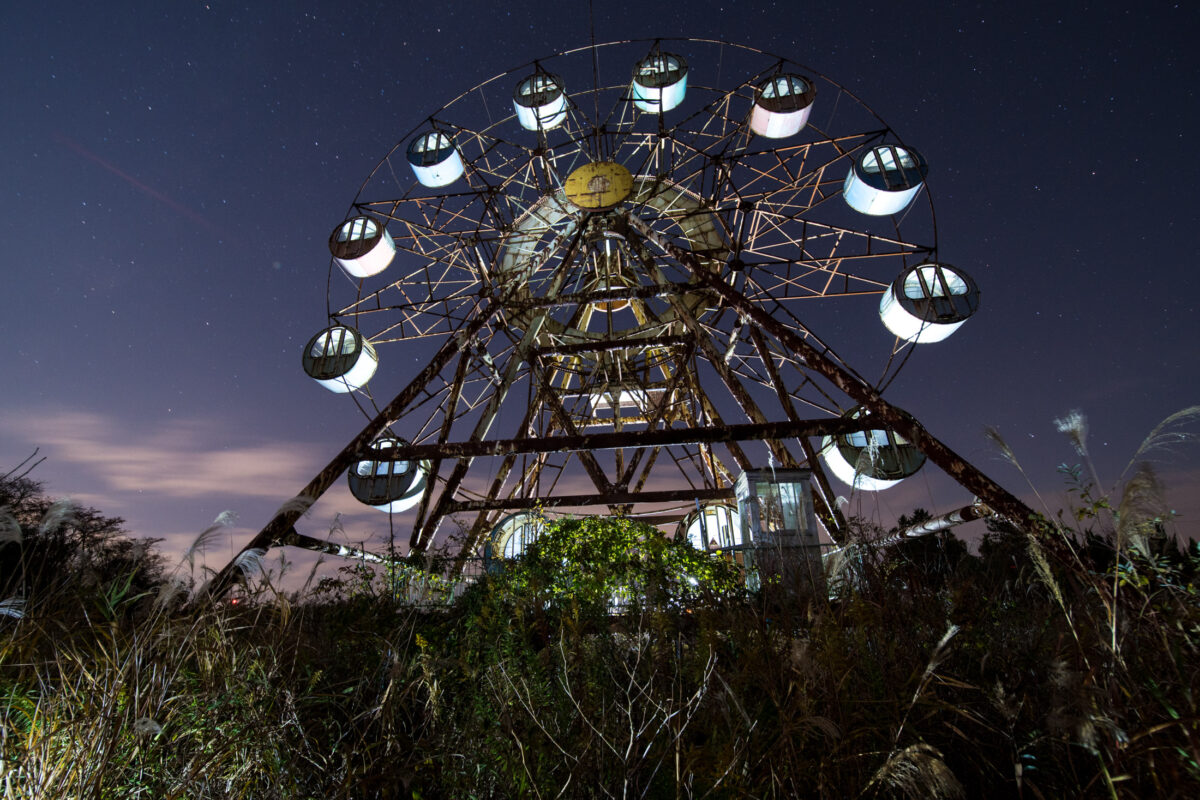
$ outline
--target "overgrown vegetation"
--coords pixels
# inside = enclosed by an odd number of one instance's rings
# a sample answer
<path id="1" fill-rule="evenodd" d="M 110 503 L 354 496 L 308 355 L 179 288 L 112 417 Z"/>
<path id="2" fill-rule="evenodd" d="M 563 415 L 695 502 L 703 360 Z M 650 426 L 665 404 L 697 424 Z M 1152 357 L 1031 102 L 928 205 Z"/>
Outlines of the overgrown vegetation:
<path id="1" fill-rule="evenodd" d="M 736 562 L 702 554 L 627 519 L 580 519 L 554 523 L 522 560 L 485 577 L 454 601 L 429 595 L 445 585 L 390 578 L 353 568 L 302 593 L 286 594 L 258 575 L 239 605 L 184 604 L 199 582 L 191 556 L 170 570 L 147 544 L 123 537 L 119 520 L 52 502 L 26 477 L 0 480 L 0 750 L 4 797 L 289 798 L 512 797 L 1193 797 L 1200 794 L 1200 552 L 1167 539 L 1151 473 L 1136 467 L 1119 487 L 1104 492 L 1085 466 L 1064 466 L 1078 503 L 1031 534 L 994 524 L 976 556 L 947 534 L 877 551 L 864 544 L 832 575 L 838 598 L 743 592 Z M 198 536 L 199 549 L 220 527 Z"/>

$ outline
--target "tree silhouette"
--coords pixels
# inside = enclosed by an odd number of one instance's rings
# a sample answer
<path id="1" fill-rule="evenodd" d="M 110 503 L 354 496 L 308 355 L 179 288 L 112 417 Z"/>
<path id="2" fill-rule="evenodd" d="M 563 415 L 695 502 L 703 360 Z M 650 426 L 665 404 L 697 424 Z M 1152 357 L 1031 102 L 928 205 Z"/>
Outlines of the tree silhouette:
<path id="1" fill-rule="evenodd" d="M 161 579 L 163 570 L 162 557 L 153 550 L 153 539 L 136 540 L 128 538 L 123 518 L 107 516 L 93 508 L 77 506 L 69 500 L 55 500 L 47 495 L 41 482 L 25 477 L 0 477 L 0 598 L 17 597 L 31 599 L 63 589 L 93 590 L 119 580 L 128 582 L 128 591 L 137 594 L 152 589 Z"/>

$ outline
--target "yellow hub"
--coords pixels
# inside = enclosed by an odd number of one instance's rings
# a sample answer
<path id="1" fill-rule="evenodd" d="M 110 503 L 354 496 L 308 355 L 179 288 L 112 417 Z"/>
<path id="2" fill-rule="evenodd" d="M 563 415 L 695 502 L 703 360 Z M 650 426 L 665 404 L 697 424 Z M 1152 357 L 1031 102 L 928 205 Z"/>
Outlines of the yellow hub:
<path id="1" fill-rule="evenodd" d="M 566 179 L 564 189 L 567 199 L 574 205 L 586 211 L 602 211 L 612 208 L 629 197 L 632 192 L 633 182 L 631 173 L 622 165 L 612 162 L 594 162 L 577 167 Z"/>

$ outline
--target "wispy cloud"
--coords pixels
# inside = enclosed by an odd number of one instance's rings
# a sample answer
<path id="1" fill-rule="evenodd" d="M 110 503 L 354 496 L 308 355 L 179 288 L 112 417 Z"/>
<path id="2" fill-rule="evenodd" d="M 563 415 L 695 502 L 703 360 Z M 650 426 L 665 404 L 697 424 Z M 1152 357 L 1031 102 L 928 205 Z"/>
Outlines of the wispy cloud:
<path id="1" fill-rule="evenodd" d="M 121 417 L 61 408 L 0 412 L 0 442 L 14 454 L 38 447 L 48 462 L 34 477 L 68 474 L 70 478 L 51 480 L 54 492 L 67 491 L 77 503 L 124 517 L 132 534 L 164 539 L 162 549 L 176 559 L 219 510 L 234 509 L 239 521 L 227 529 L 231 545 L 242 542 L 267 523 L 276 509 L 292 498 L 334 454 L 316 444 L 279 441 L 247 441 L 231 426 L 204 420 L 176 420 L 157 425 L 140 425 Z M 389 516 L 362 505 L 349 494 L 343 477 L 327 492 L 296 527 L 306 534 L 324 538 L 340 517 L 342 532 L 334 537 L 341 541 L 376 546 L 389 537 Z M 395 521 L 397 542 L 407 546 L 412 518 L 410 513 Z M 211 557 L 217 561 L 228 556 L 227 548 L 218 548 Z M 195 508 L 211 509 L 194 518 Z"/>
<path id="2" fill-rule="evenodd" d="M 93 472 L 100 486 L 122 492 L 133 491 L 174 498 L 268 498 L 281 501 L 294 495 L 320 465 L 320 456 L 311 445 L 272 441 L 222 444 L 231 434 L 204 422 L 186 421 L 143 430 L 132 430 L 124 422 L 95 413 L 65 410 L 54 412 L 41 409 L 24 414 L 9 412 L 0 418 L 0 429 L 8 437 L 39 446 L 56 465 L 73 465 Z"/>

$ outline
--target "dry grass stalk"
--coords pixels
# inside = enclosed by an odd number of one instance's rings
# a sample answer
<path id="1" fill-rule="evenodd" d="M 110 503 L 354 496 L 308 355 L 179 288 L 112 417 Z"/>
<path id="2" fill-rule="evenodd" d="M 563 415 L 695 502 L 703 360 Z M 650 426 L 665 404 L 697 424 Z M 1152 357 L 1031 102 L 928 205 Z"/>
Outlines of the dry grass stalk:
<path id="1" fill-rule="evenodd" d="M 948 799 L 965 797 L 963 787 L 954 774 L 944 762 L 941 752 L 928 744 L 920 743 L 893 752 L 885 763 L 875 772 L 862 793 L 878 784 L 894 789 L 911 800 Z"/>
<path id="2" fill-rule="evenodd" d="M 1187 407 L 1168 416 L 1152 429 L 1132 456 L 1122 475 L 1128 472 L 1138 462 L 1150 453 L 1160 450 L 1168 450 L 1175 446 L 1196 441 L 1197 435 L 1191 432 L 1178 430 L 1179 427 L 1200 419 L 1200 405 Z"/>
<path id="3" fill-rule="evenodd" d="M 5 616 L 17 619 L 22 619 L 24 615 L 25 600 L 18 597 L 10 597 L 0 602 L 0 616 Z"/>
<path id="4" fill-rule="evenodd" d="M 196 555 L 204 553 L 217 539 L 225 530 L 235 522 L 237 517 L 234 512 L 227 510 L 221 512 L 210 526 L 203 530 L 193 541 L 184 554 L 183 561 L 189 565 L 189 569 L 194 570 L 194 562 Z"/>
<path id="5" fill-rule="evenodd" d="M 1019 462 L 1014 452 L 1007 442 L 996 428 L 992 426 L 985 426 L 984 433 L 985 437 L 997 450 L 1003 458 L 1016 468 L 1038 500 L 1047 519 L 1052 519 L 1053 515 L 1045 501 Z"/>
<path id="6" fill-rule="evenodd" d="M 234 561 L 234 566 L 242 571 L 247 578 L 260 574 L 264 571 L 264 561 L 266 554 L 266 550 L 261 548 L 249 548 L 240 553 Z"/>
<path id="7" fill-rule="evenodd" d="M 1117 530 L 1118 552 L 1123 543 L 1128 543 L 1149 560 L 1154 558 L 1150 545 L 1149 537 L 1157 533 L 1154 526 L 1163 519 L 1165 505 L 1162 488 L 1152 467 L 1147 462 L 1139 462 L 1131 479 L 1126 482 L 1117 513 Z"/>
<path id="8" fill-rule="evenodd" d="M 277 510 L 273 516 L 276 517 L 294 514 L 302 516 L 307 514 L 315 501 L 314 498 L 302 495 L 297 495 L 284 502 Z"/>

